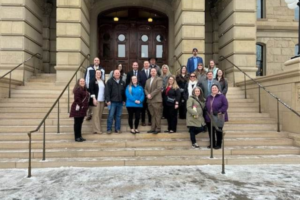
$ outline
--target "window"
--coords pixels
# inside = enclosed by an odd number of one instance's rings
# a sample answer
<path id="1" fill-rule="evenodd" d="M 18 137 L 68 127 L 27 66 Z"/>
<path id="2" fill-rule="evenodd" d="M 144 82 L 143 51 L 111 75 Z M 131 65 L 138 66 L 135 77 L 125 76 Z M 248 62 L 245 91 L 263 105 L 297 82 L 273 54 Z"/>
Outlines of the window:
<path id="1" fill-rule="evenodd" d="M 156 58 L 163 58 L 163 45 L 156 45 Z"/>
<path id="2" fill-rule="evenodd" d="M 260 44 L 257 44 L 256 47 L 256 62 L 257 70 L 256 75 L 259 76 L 263 76 L 265 74 L 264 65 L 264 46 Z"/>
<path id="3" fill-rule="evenodd" d="M 257 0 L 257 19 L 261 19 L 264 18 L 264 11 L 263 13 L 264 9 L 264 5 L 263 7 L 264 3 L 264 0 Z"/>
<path id="4" fill-rule="evenodd" d="M 295 45 L 295 56 L 299 55 L 298 49 L 298 45 L 299 44 Z"/>
<path id="5" fill-rule="evenodd" d="M 294 11 L 294 17 L 296 21 L 299 21 L 299 8 L 297 5 L 297 7 Z"/>
<path id="6" fill-rule="evenodd" d="M 148 58 L 148 45 L 141 45 L 141 58 Z"/>
<path id="7" fill-rule="evenodd" d="M 124 58 L 125 56 L 125 44 L 119 44 L 118 47 L 118 57 L 120 58 Z"/>

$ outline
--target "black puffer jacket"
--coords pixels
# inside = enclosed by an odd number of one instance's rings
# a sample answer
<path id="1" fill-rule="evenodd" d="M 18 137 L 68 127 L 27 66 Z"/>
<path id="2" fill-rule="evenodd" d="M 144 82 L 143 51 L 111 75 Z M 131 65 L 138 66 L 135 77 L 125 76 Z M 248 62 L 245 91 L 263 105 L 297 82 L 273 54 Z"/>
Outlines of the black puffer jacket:
<path id="1" fill-rule="evenodd" d="M 108 102 L 124 102 L 126 101 L 125 92 L 126 86 L 125 82 L 120 79 L 119 83 L 118 84 L 114 78 L 112 78 L 107 81 L 105 89 L 105 101 Z"/>

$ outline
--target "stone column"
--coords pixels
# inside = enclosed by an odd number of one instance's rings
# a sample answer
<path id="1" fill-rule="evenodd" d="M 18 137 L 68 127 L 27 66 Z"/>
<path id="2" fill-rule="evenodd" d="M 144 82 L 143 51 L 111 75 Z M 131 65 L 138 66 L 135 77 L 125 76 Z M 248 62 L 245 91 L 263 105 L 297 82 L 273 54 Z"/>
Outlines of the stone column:
<path id="1" fill-rule="evenodd" d="M 199 55 L 205 59 L 204 52 L 205 54 L 205 0 L 178 0 L 175 4 L 175 54 L 181 63 L 182 65 L 186 65 L 188 58 L 192 56 L 192 50 L 194 47 L 198 48 Z M 177 61 L 175 64 L 175 69 L 178 69 L 180 67 Z"/>
<path id="2" fill-rule="evenodd" d="M 57 83 L 63 83 L 68 81 L 75 71 L 79 66 L 83 59 L 85 55 L 89 54 L 90 50 L 90 17 L 88 7 L 86 1 L 82 0 L 57 0 L 57 23 L 56 28 L 57 38 L 56 47 L 57 51 L 56 58 L 56 78 Z"/>
<path id="3" fill-rule="evenodd" d="M 44 5 L 43 25 L 43 71 L 47 73 L 51 72 L 50 71 L 50 17 L 53 9 L 53 5 L 51 3 L 47 3 L 47 1 Z"/>
<path id="4" fill-rule="evenodd" d="M 227 58 L 234 63 L 251 76 L 255 78 L 256 68 L 256 23 L 256 0 L 223 0 L 218 2 L 218 6 L 219 40 L 218 47 L 219 45 L 219 56 L 223 56 Z M 225 72 L 228 79 L 232 81 L 238 82 L 244 80 L 244 76 L 239 72 L 230 64 L 226 60 L 220 62 L 220 66 Z"/>
<path id="5" fill-rule="evenodd" d="M 42 25 L 43 13 L 41 5 L 37 5 L 35 1 L 29 0 L 1 0 L 0 3 L 0 69 L 0 76 L 16 66 L 21 63 L 32 55 L 36 53 L 42 54 L 42 48 L 43 42 L 42 35 L 43 29 Z M 12 75 L 13 79 L 19 80 L 23 80 L 23 68 L 25 71 L 25 81 L 34 71 L 35 66 L 38 70 L 41 66 L 41 61 L 35 58 L 27 62 L 16 71 Z"/>

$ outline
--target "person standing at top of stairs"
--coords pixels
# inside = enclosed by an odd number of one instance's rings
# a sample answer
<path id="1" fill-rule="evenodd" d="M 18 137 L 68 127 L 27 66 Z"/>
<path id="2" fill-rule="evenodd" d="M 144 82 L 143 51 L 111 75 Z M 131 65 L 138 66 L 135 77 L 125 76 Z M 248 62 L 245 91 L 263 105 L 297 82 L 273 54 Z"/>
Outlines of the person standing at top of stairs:
<path id="1" fill-rule="evenodd" d="M 93 62 L 95 63 L 87 67 L 86 72 L 84 77 L 85 77 L 86 86 L 89 92 L 89 86 L 90 82 L 94 82 L 96 78 L 95 79 L 96 71 L 96 70 L 100 70 L 102 75 L 101 78 L 105 83 L 105 72 L 104 68 L 100 66 L 100 59 L 97 57 L 95 57 Z M 86 119 L 88 121 L 92 119 L 92 108 L 89 108 L 87 114 L 88 115 Z"/>

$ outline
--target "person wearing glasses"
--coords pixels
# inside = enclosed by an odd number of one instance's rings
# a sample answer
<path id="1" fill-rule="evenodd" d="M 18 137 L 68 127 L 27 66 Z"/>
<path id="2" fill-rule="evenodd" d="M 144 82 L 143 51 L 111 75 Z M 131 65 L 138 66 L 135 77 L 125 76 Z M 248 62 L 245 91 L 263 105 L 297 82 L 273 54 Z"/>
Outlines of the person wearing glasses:
<path id="1" fill-rule="evenodd" d="M 220 92 L 222 93 L 221 87 L 219 82 L 217 80 L 213 79 L 213 73 L 212 71 L 208 71 L 206 75 L 207 77 L 208 78 L 199 83 L 199 85 L 203 91 L 204 93 L 204 97 L 207 98 L 210 94 L 211 96 L 211 86 L 214 84 L 218 86 L 219 89 L 220 87 Z"/>
<path id="2" fill-rule="evenodd" d="M 184 98 L 186 102 L 188 99 L 192 94 L 193 89 L 198 86 L 199 87 L 200 87 L 200 83 L 197 78 L 196 74 L 194 72 L 190 74 L 189 78 L 190 78 L 185 87 L 184 92 Z"/>

